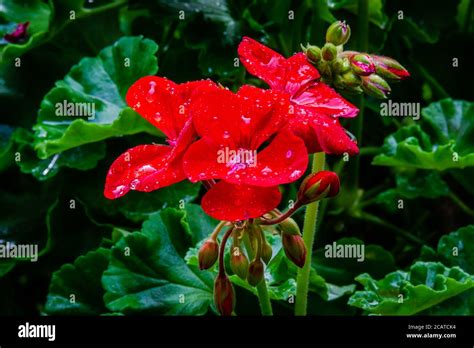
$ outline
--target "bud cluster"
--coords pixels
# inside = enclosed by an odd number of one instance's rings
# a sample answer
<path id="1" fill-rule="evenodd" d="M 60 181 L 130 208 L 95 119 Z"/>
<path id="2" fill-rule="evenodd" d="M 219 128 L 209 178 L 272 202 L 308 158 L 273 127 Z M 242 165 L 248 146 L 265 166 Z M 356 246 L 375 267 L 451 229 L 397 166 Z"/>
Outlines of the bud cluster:
<path id="1" fill-rule="evenodd" d="M 291 216 L 300 206 L 326 198 L 333 197 L 338 194 L 340 183 L 336 173 L 328 171 L 321 171 L 311 174 L 304 179 L 299 189 L 295 205 L 285 213 L 281 213 L 276 209 L 268 214 L 272 219 L 265 217 L 238 222 L 233 224 L 222 222 L 218 225 L 211 235 L 202 245 L 198 254 L 199 266 L 201 270 L 209 269 L 218 261 L 218 274 L 215 280 L 214 289 L 214 298 L 216 307 L 221 315 L 232 315 L 235 304 L 235 294 L 232 283 L 227 275 L 224 260 L 224 250 L 228 239 L 232 237 L 229 259 L 231 272 L 252 286 L 257 286 L 264 280 L 265 266 L 269 264 L 274 253 L 271 246 L 266 239 L 263 226 L 276 225 L 272 230 L 280 233 L 282 248 L 287 258 L 297 266 L 301 268 L 305 266 L 307 250 L 299 226 Z M 232 225 L 224 235 L 219 245 L 218 236 L 224 225 Z"/>
<path id="2" fill-rule="evenodd" d="M 389 82 L 397 82 L 409 76 L 408 72 L 402 65 L 392 58 L 353 51 L 343 51 L 343 45 L 349 40 L 351 33 L 350 27 L 345 22 L 337 21 L 328 28 L 326 35 L 326 43 L 322 48 L 308 44 L 302 48 L 309 61 L 316 66 L 321 75 L 322 82 L 333 86 L 337 89 L 352 94 L 356 94 L 365 93 L 377 98 L 386 98 L 391 90 Z"/>

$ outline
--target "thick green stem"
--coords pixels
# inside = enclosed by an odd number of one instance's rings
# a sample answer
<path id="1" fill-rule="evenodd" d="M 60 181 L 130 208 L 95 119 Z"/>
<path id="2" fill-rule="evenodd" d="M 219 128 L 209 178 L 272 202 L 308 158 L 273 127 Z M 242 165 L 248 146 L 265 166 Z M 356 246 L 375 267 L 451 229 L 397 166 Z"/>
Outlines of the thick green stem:
<path id="1" fill-rule="evenodd" d="M 357 30 L 358 50 L 361 52 L 367 52 L 368 50 L 369 13 L 369 0 L 358 0 L 358 19 Z M 357 140 L 359 147 L 362 145 L 362 141 L 364 117 L 365 100 L 362 94 L 358 101 L 359 113 L 355 121 L 354 129 L 354 134 Z M 358 189 L 359 185 L 360 156 L 357 156 L 351 166 L 349 166 L 348 186 L 351 191 L 354 192 Z"/>
<path id="2" fill-rule="evenodd" d="M 259 302 L 261 310 L 261 314 L 264 316 L 272 316 L 273 314 L 272 308 L 267 288 L 265 278 L 256 287 L 258 295 Z M 247 235 L 244 235 L 243 241 L 249 258 L 251 260 L 256 256 L 253 250 L 249 239 Z"/>
<path id="3" fill-rule="evenodd" d="M 316 232 L 317 218 L 319 206 L 319 201 L 317 201 L 307 205 L 305 214 L 303 230 L 303 240 L 307 251 L 304 267 L 298 270 L 297 277 L 297 284 L 295 308 L 295 315 L 303 316 L 307 314 L 307 301 L 309 285 L 309 279 L 311 267 L 312 251 L 314 241 Z M 318 172 L 324 169 L 325 155 L 324 151 L 314 154 L 312 166 L 312 173 Z"/>

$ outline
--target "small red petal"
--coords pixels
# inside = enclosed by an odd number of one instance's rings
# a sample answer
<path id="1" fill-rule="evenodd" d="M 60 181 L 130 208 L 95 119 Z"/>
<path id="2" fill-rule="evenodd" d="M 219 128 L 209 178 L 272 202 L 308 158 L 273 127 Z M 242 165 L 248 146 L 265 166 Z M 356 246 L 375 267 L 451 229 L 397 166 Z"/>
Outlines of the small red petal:
<path id="1" fill-rule="evenodd" d="M 236 185 L 228 183 L 224 181 L 220 181 L 211 188 L 204 196 L 201 202 L 203 210 L 212 217 L 219 220 L 230 221 L 239 221 L 258 217 L 268 212 L 277 207 L 281 199 L 281 194 L 277 186 L 271 187 L 257 187 L 242 185 Z"/>
<path id="2" fill-rule="evenodd" d="M 286 59 L 278 53 L 250 38 L 244 37 L 239 46 L 238 51 L 241 61 L 249 72 L 267 82 L 272 89 L 283 91 L 293 94 L 305 84 L 320 77 L 319 73 L 316 68 L 310 64 L 302 53 L 296 54 L 288 59 Z"/>
<path id="3" fill-rule="evenodd" d="M 312 84 L 301 92 L 293 96 L 291 100 L 298 106 L 303 106 L 309 108 L 314 108 L 313 112 L 334 117 L 347 117 L 351 118 L 357 116 L 359 109 L 346 100 L 333 89 L 322 82 L 317 82 Z"/>
<path id="4" fill-rule="evenodd" d="M 345 130 L 340 124 L 337 118 L 327 116 L 323 114 L 312 113 L 312 109 L 300 109 L 298 115 L 290 121 L 290 128 L 293 132 L 304 140 L 309 152 L 312 153 L 322 151 L 328 154 L 335 154 L 339 155 L 345 153 L 352 155 L 358 154 L 359 150 L 356 142 L 347 134 Z"/>
<path id="5" fill-rule="evenodd" d="M 172 147 L 163 145 L 141 145 L 130 149 L 118 157 L 111 166 L 107 174 L 104 192 L 105 198 L 114 199 L 121 197 L 131 190 L 149 192 L 179 182 L 186 178 L 182 169 L 181 158 L 175 158 L 171 155 Z"/>

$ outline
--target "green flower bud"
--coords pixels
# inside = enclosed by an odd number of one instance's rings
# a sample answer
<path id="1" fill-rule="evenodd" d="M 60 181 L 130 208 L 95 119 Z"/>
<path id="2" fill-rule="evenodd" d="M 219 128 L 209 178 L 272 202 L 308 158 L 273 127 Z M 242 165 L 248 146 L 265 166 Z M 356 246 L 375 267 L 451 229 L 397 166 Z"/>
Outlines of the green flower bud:
<path id="1" fill-rule="evenodd" d="M 343 83 L 345 87 L 355 87 L 360 86 L 362 82 L 360 77 L 349 71 L 342 75 L 342 83 Z"/>
<path id="2" fill-rule="evenodd" d="M 317 46 L 309 45 L 309 44 L 304 48 L 304 52 L 309 60 L 313 63 L 316 63 L 320 61 L 321 59 L 321 49 Z"/>
<path id="3" fill-rule="evenodd" d="M 243 254 L 241 249 L 237 246 L 234 246 L 231 251 L 230 264 L 232 271 L 238 276 L 242 279 L 245 280 L 247 277 L 248 273 L 249 263 L 247 257 Z"/>
<path id="4" fill-rule="evenodd" d="M 198 254 L 199 266 L 201 270 L 208 269 L 214 265 L 218 257 L 218 243 L 210 237 L 209 239 L 204 242 L 201 247 Z"/>
<path id="5" fill-rule="evenodd" d="M 391 89 L 389 85 L 383 78 L 376 74 L 372 74 L 368 76 L 362 77 L 362 84 L 361 86 L 364 92 L 376 98 L 385 99 L 389 93 L 390 93 Z"/>
<path id="6" fill-rule="evenodd" d="M 331 43 L 337 46 L 342 45 L 344 45 L 349 40 L 351 33 L 350 26 L 345 23 L 345 21 L 338 21 L 331 24 L 326 33 L 326 41 Z"/>
<path id="7" fill-rule="evenodd" d="M 291 218 L 287 218 L 279 224 L 281 231 L 290 235 L 301 235 L 301 232 L 299 227 L 295 220 Z"/>
<path id="8" fill-rule="evenodd" d="M 326 43 L 323 47 L 321 51 L 322 56 L 324 60 L 329 61 L 331 61 L 337 57 L 337 49 L 335 45 L 331 43 Z"/>
<path id="9" fill-rule="evenodd" d="M 256 286 L 263 280 L 264 276 L 264 266 L 261 260 L 260 259 L 256 259 L 251 262 L 249 266 L 247 279 L 248 283 L 252 286 Z"/>
<path id="10" fill-rule="evenodd" d="M 272 257 L 273 251 L 271 246 L 264 240 L 262 246 L 262 250 L 261 257 L 263 261 L 267 264 L 269 263 Z"/>

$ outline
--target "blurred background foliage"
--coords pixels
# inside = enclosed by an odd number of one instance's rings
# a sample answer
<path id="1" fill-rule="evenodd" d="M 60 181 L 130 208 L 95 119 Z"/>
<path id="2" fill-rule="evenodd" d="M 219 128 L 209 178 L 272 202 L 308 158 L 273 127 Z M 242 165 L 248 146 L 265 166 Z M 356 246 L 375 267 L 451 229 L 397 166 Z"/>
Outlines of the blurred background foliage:
<path id="1" fill-rule="evenodd" d="M 134 145 L 161 141 L 160 134 L 126 106 L 123 98 L 128 86 L 141 76 L 154 73 L 181 82 L 209 77 L 234 90 L 245 83 L 266 87 L 238 64 L 237 46 L 243 35 L 259 40 L 287 57 L 300 50 L 300 43 L 322 45 L 327 26 L 337 19 L 349 22 L 354 36 L 346 48 L 357 50 L 358 0 L 193 0 L 157 0 L 143 1 L 109 0 L 1 0 L 0 13 L 0 169 L 1 183 L 0 242 L 38 243 L 42 254 L 38 262 L 0 259 L 0 314 L 90 314 L 119 313 L 201 314 L 212 313 L 212 271 L 200 272 L 196 266 L 196 251 L 200 241 L 212 231 L 215 221 L 205 216 L 198 204 L 204 188 L 186 183 L 147 194 L 133 192 L 118 201 L 107 201 L 102 194 L 107 168 L 118 155 Z M 395 57 L 411 72 L 411 78 L 392 88 L 392 101 L 420 103 L 423 110 L 420 122 L 411 118 L 379 117 L 380 101 L 366 97 L 358 188 L 344 187 L 340 196 L 322 204 L 311 285 L 309 314 L 351 315 L 367 313 L 398 314 L 473 314 L 474 227 L 468 226 L 473 220 L 474 112 L 472 93 L 473 60 L 473 0 L 445 1 L 369 0 L 369 52 Z M 275 255 L 266 273 L 276 314 L 291 314 L 295 269 L 283 259 L 278 239 L 269 236 Z M 96 119 L 92 120 L 54 116 L 54 104 L 63 100 L 96 103 Z M 366 260 L 360 263 L 353 260 L 325 258 L 323 246 L 334 242 L 366 245 Z M 258 305 L 252 289 L 234 276 L 238 294 L 237 314 L 258 314 Z M 28 39 L 18 43 L 9 43 L 2 36 L 29 20 Z M 328 166 L 339 173 L 343 183 L 349 182 L 347 166 L 351 163 L 329 155 Z M 285 187 L 282 207 L 295 196 L 297 184 Z M 124 58 L 131 58 L 131 69 L 125 71 L 119 67 Z M 400 293 L 408 299 L 402 306 L 393 305 Z M 128 246 L 133 257 L 123 258 L 123 249 Z M 450 160 L 453 151 L 459 154 L 460 162 Z M 451 254 L 454 246 L 460 251 L 456 258 Z M 349 120 L 345 125 L 350 131 L 355 124 Z M 302 211 L 298 213 L 297 220 L 302 223 Z M 357 105 L 360 100 L 346 96 Z M 180 303 L 179 293 L 187 299 Z"/>

